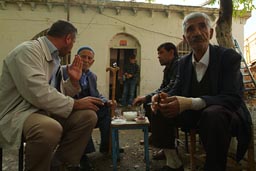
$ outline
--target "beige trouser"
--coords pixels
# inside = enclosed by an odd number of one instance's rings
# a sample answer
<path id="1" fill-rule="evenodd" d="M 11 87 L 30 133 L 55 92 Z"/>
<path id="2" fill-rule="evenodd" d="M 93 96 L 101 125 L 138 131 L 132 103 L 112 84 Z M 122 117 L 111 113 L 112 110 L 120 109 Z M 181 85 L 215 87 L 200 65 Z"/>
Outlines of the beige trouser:
<path id="1" fill-rule="evenodd" d="M 61 118 L 56 116 L 50 117 L 42 114 L 36 113 L 33 114 L 28 117 L 24 124 L 23 130 L 23 134 L 26 142 L 25 153 L 25 171 L 50 171 L 51 160 L 54 152 L 58 144 L 55 156 L 62 164 L 67 166 L 71 165 L 74 166 L 78 166 L 80 162 L 80 159 L 88 142 L 91 135 L 92 131 L 96 124 L 97 120 L 97 116 L 95 112 L 91 110 L 78 110 L 80 111 L 75 111 L 67 118 Z"/>

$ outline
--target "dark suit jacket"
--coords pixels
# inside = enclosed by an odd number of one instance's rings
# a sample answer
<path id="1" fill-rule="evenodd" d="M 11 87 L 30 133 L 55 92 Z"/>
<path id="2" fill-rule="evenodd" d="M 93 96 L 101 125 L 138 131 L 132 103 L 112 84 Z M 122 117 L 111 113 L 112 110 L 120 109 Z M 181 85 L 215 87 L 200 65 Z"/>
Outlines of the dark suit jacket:
<path id="1" fill-rule="evenodd" d="M 106 99 L 102 94 L 100 94 L 97 88 L 97 78 L 96 74 L 92 72 L 89 69 L 88 73 L 89 71 L 88 75 L 89 89 L 90 96 L 100 98 L 104 103 L 108 101 L 107 97 Z M 68 79 L 68 76 L 66 66 L 62 66 L 62 68 L 63 76 L 64 80 Z M 79 96 L 79 98 L 83 98 L 81 97 Z"/>
<path id="2" fill-rule="evenodd" d="M 175 57 L 169 65 L 165 67 L 164 72 L 163 70 L 164 74 L 163 79 L 159 89 L 156 90 L 146 95 L 146 103 L 152 102 L 151 101 L 152 96 L 160 92 L 168 92 L 173 87 L 175 80 L 177 74 L 178 62 L 179 57 Z"/>
<path id="3" fill-rule="evenodd" d="M 251 123 L 252 123 L 250 114 L 244 103 L 243 98 L 243 92 L 244 88 L 243 81 L 243 76 L 241 75 L 240 68 L 241 56 L 237 52 L 232 49 L 228 49 L 217 46 L 210 45 L 210 55 L 208 69 L 207 69 L 210 75 L 210 90 L 209 95 L 199 97 L 206 101 L 206 107 L 212 105 L 220 105 L 225 107 L 231 111 L 237 113 L 242 122 L 242 126 L 238 130 L 235 135 L 238 139 L 237 156 L 238 161 L 242 159 L 248 147 L 251 136 Z M 181 58 L 179 62 L 179 67 L 177 76 L 174 87 L 169 93 L 171 95 L 178 95 L 187 97 L 191 97 L 190 94 L 190 88 L 192 76 L 192 71 L 191 73 L 193 67 L 192 62 L 192 52 L 190 54 Z"/>

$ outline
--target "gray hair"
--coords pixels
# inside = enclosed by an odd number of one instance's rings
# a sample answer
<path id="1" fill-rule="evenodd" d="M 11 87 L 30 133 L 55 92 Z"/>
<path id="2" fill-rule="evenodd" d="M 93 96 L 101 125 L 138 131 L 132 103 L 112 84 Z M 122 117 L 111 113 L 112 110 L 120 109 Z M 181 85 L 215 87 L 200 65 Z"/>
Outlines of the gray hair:
<path id="1" fill-rule="evenodd" d="M 186 29 L 186 24 L 189 20 L 202 17 L 206 20 L 207 23 L 206 23 L 209 28 L 211 28 L 211 21 L 208 15 L 204 13 L 200 12 L 194 12 L 192 13 L 191 13 L 186 16 L 185 17 L 183 21 L 182 26 L 183 33 L 185 33 Z"/>

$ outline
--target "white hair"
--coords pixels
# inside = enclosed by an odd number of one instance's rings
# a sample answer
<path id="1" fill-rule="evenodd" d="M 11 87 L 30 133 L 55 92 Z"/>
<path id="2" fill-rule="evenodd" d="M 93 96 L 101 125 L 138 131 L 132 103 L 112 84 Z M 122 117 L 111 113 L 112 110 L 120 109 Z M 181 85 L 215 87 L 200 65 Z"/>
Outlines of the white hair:
<path id="1" fill-rule="evenodd" d="M 200 12 L 194 12 L 192 13 L 191 13 L 186 16 L 185 17 L 183 21 L 182 26 L 183 33 L 185 33 L 186 29 L 186 25 L 189 20 L 202 17 L 206 20 L 207 23 L 206 23 L 209 28 L 211 28 L 211 21 L 208 15 L 204 13 Z"/>

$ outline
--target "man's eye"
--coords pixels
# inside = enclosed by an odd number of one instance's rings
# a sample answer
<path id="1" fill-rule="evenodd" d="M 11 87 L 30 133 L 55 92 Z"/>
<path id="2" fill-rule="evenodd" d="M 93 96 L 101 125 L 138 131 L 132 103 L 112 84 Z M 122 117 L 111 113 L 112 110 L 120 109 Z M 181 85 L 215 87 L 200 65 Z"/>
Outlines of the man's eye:
<path id="1" fill-rule="evenodd" d="M 192 27 L 188 27 L 187 30 L 187 32 L 192 32 L 194 29 Z"/>

